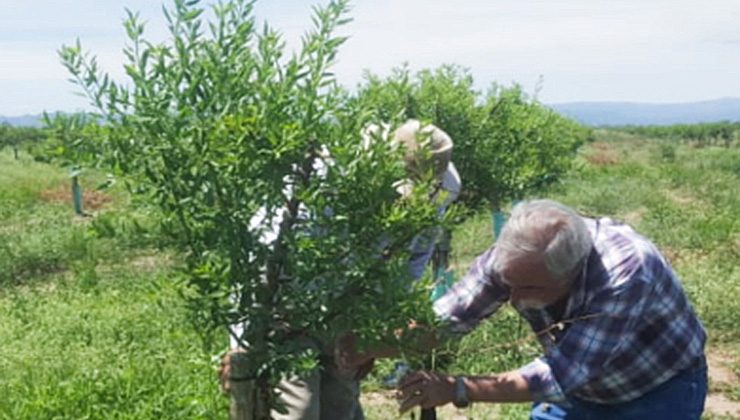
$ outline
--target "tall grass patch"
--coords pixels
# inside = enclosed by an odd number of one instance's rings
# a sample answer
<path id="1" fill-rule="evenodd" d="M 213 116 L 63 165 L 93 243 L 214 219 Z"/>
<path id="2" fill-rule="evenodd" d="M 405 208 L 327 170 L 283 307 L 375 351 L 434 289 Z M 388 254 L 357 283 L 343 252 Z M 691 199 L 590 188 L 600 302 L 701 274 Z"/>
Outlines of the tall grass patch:
<path id="1" fill-rule="evenodd" d="M 212 382 L 213 372 L 209 357 L 216 349 L 202 347 L 198 334 L 189 326 L 188 311 L 182 303 L 178 283 L 174 283 L 167 268 L 144 272 L 117 265 L 114 270 L 99 275 L 99 281 L 92 287 L 84 276 L 72 274 L 53 278 L 53 287 L 19 287 L 0 296 L 0 318 L 4 328 L 0 332 L 0 405 L 4 418 L 216 418 L 226 412 L 223 401 Z"/>

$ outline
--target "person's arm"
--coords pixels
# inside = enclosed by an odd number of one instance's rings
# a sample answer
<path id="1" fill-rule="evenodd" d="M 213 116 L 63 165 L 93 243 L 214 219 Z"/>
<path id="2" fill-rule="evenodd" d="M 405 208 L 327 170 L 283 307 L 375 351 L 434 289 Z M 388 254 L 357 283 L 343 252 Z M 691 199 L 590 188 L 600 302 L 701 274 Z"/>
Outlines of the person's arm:
<path id="1" fill-rule="evenodd" d="M 373 359 L 380 358 L 388 358 L 396 356 L 398 351 L 395 347 L 389 346 L 379 346 L 363 351 L 359 351 L 356 343 L 357 339 L 356 335 L 352 333 L 347 333 L 342 336 L 335 342 L 334 351 L 334 356 L 335 362 L 340 371 L 351 371 Z"/>
<path id="2" fill-rule="evenodd" d="M 642 313 L 647 282 L 643 282 L 635 272 L 620 272 L 625 281 L 614 281 L 619 286 L 606 289 L 596 296 L 590 307 L 593 312 L 585 315 L 593 315 L 573 323 L 555 346 L 549 350 L 548 354 L 517 370 L 490 376 L 469 376 L 464 379 L 469 402 L 509 402 L 546 401 L 558 402 L 565 400 L 565 396 L 602 374 L 604 365 L 622 343 L 627 342 Z M 410 375 L 401 383 L 402 411 L 418 406 L 427 408 L 446 404 L 454 400 L 454 377 L 421 371 Z"/>
<path id="3" fill-rule="evenodd" d="M 467 274 L 434 303 L 433 308 L 437 316 L 443 322 L 441 331 L 424 331 L 424 326 L 413 327 L 409 329 L 413 333 L 407 333 L 398 338 L 402 341 L 413 340 L 412 346 L 426 351 L 436 348 L 444 339 L 470 331 L 483 319 L 495 312 L 509 298 L 509 290 L 490 271 L 490 263 L 493 253 L 492 247 L 475 260 Z M 397 347 L 383 346 L 358 353 L 353 336 L 349 334 L 338 340 L 335 347 L 336 362 L 341 369 L 349 370 L 365 363 L 369 360 L 375 358 L 395 357 L 401 352 Z"/>
<path id="4" fill-rule="evenodd" d="M 374 359 L 385 358 L 391 358 L 400 356 L 402 351 L 397 345 L 379 345 L 364 351 L 359 351 L 356 341 L 357 337 L 352 333 L 347 333 L 339 338 L 335 343 L 334 350 L 335 363 L 340 370 L 350 372 Z M 399 332 L 399 340 L 413 340 L 414 347 L 426 351 L 433 349 L 439 346 L 440 342 L 436 332 L 417 325 L 413 322 L 409 325 L 404 337 L 403 332 Z M 410 335 L 414 335 L 413 339 L 406 338 Z"/>
<path id="5" fill-rule="evenodd" d="M 495 248 L 491 247 L 474 261 L 466 275 L 449 289 L 444 295 L 434 302 L 433 309 L 438 318 L 442 321 L 445 334 L 465 334 L 477 326 L 481 321 L 494 313 L 509 299 L 510 291 L 500 280 L 498 276 L 491 269 Z"/>
<path id="6" fill-rule="evenodd" d="M 420 371 L 406 376 L 401 383 L 399 392 L 401 400 L 400 411 L 404 412 L 416 406 L 428 408 L 444 405 L 455 401 L 455 376 L 443 375 L 434 372 Z M 493 375 L 469 376 L 462 378 L 469 403 L 478 402 L 499 403 L 532 401 L 532 397 L 526 380 L 517 370 Z"/>
<path id="7" fill-rule="evenodd" d="M 471 402 L 496 402 L 500 403 L 513 402 L 525 402 L 532 401 L 532 396 L 527 382 L 519 371 L 515 370 L 490 376 L 478 376 L 466 377 L 464 379 L 469 398 Z"/>
<path id="8" fill-rule="evenodd" d="M 446 196 L 441 204 L 441 208 L 445 208 L 458 199 L 462 186 L 461 178 L 452 162 L 450 162 L 447 169 L 442 176 L 442 190 L 446 192 Z"/>
<path id="9" fill-rule="evenodd" d="M 600 292 L 592 300 L 586 312 L 580 315 L 583 319 L 575 319 L 546 355 L 535 360 L 518 370 L 527 382 L 535 400 L 540 401 L 560 402 L 566 399 L 566 395 L 573 392 L 589 382 L 603 376 L 605 364 L 625 346 L 635 346 L 633 338 L 639 322 L 646 322 L 643 318 L 646 297 L 650 292 L 650 282 L 640 278 L 640 273 L 622 271 L 620 279 L 610 281 L 613 286 Z"/>

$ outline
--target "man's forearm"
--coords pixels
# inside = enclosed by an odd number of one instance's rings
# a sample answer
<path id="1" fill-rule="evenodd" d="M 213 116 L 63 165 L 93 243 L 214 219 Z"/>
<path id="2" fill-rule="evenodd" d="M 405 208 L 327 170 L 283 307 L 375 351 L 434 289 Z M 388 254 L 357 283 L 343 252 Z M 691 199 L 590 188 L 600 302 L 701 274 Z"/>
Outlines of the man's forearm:
<path id="1" fill-rule="evenodd" d="M 497 403 L 512 402 L 527 402 L 532 401 L 532 396 L 525 378 L 517 371 L 512 371 L 489 376 L 467 376 L 465 380 L 469 400 L 472 402 L 493 402 Z"/>
<path id="2" fill-rule="evenodd" d="M 398 331 L 398 337 L 399 343 L 395 344 L 383 344 L 375 346 L 371 346 L 362 350 L 358 350 L 354 334 L 347 334 L 341 337 L 335 344 L 335 361 L 341 369 L 352 369 L 367 363 L 370 359 L 391 358 L 398 357 L 405 352 L 422 353 L 426 353 L 439 346 L 441 342 L 436 331 L 422 328 L 413 323 L 407 331 Z"/>
<path id="3" fill-rule="evenodd" d="M 428 331 L 422 333 L 418 333 L 413 337 L 403 337 L 400 339 L 406 341 L 406 346 L 394 346 L 390 345 L 384 346 L 379 346 L 371 349 L 367 352 L 374 358 L 392 358 L 401 356 L 405 351 L 409 351 L 413 353 L 426 353 L 439 346 L 440 342 L 435 333 Z"/>

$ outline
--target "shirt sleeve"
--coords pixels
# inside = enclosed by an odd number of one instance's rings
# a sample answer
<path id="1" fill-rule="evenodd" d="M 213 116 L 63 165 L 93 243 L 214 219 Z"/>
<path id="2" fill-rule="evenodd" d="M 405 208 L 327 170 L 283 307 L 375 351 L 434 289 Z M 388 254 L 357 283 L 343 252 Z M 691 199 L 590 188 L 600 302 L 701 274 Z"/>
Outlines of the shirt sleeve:
<path id="1" fill-rule="evenodd" d="M 519 370 L 527 382 L 535 401 L 563 402 L 568 395 L 603 375 L 603 370 L 614 354 L 618 353 L 622 347 L 630 344 L 643 310 L 645 297 L 648 293 L 649 282 L 643 280 L 642 273 L 633 271 L 628 267 L 609 283 L 613 286 L 596 294 L 587 307 L 587 311 L 578 315 L 585 318 L 579 321 L 577 315 L 570 325 L 565 325 L 566 330 L 546 355 L 526 365 Z"/>
<path id="2" fill-rule="evenodd" d="M 529 390 L 533 397 L 534 401 L 562 402 L 565 398 L 565 394 L 553 374 L 549 364 L 545 358 L 541 357 L 536 359 L 528 364 L 519 369 L 519 373 L 524 377 L 528 385 Z"/>
<path id="3" fill-rule="evenodd" d="M 447 193 L 441 206 L 444 209 L 458 198 L 462 188 L 462 184 L 460 176 L 457 171 L 456 168 L 452 162 L 450 162 L 447 169 L 442 176 L 442 189 Z"/>
<path id="4" fill-rule="evenodd" d="M 449 289 L 446 294 L 441 297 L 434 303 L 433 308 L 437 317 L 443 322 L 446 331 L 457 334 L 469 332 L 482 320 L 494 313 L 509 297 L 509 290 L 490 269 L 491 263 L 494 253 L 493 247 L 476 259 L 466 275 Z"/>

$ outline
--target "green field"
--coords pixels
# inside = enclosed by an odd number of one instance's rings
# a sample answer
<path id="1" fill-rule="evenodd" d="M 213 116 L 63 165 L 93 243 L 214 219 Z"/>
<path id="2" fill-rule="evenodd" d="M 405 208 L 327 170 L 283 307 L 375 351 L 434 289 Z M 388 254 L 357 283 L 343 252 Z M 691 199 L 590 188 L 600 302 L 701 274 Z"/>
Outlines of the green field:
<path id="1" fill-rule="evenodd" d="M 66 171 L 32 161 L 27 155 L 15 160 L 9 149 L 0 153 L 0 419 L 92 419 L 227 418 L 227 401 L 218 390 L 212 358 L 226 347 L 226 337 L 201 337 L 182 298 L 188 292 L 176 271 L 181 259 L 160 238 L 150 209 L 143 203 L 132 202 L 122 185 L 103 191 L 88 191 L 90 217 L 75 217 L 68 199 L 68 180 Z M 621 133 L 596 132 L 597 141 L 582 148 L 576 169 L 546 194 L 591 215 L 605 215 L 628 222 L 658 244 L 683 279 L 686 290 L 710 333 L 709 353 L 722 361 L 734 380 L 712 380 L 711 391 L 740 402 L 740 275 L 737 268 L 740 258 L 740 148 L 706 147 L 640 138 Z M 452 356 L 446 370 L 458 373 L 486 373 L 517 367 L 538 353 L 526 327 L 509 308 L 503 310 L 450 351 L 440 350 L 439 357 Z M 481 211 L 455 230 L 453 264 L 460 275 L 475 255 L 491 245 L 490 215 Z M 396 410 L 391 400 L 378 390 L 377 379 L 390 366 L 384 362 L 366 384 L 368 419 L 392 417 Z M 468 413 L 472 418 L 526 418 L 527 406 L 477 406 Z M 91 190 L 105 179 L 101 174 L 84 174 L 83 185 Z M 451 417 L 454 411 L 445 409 L 442 418 Z"/>

